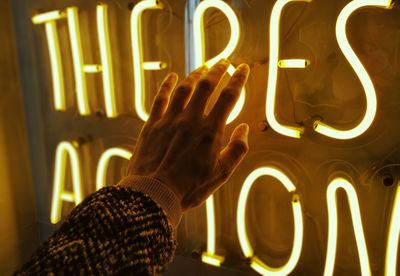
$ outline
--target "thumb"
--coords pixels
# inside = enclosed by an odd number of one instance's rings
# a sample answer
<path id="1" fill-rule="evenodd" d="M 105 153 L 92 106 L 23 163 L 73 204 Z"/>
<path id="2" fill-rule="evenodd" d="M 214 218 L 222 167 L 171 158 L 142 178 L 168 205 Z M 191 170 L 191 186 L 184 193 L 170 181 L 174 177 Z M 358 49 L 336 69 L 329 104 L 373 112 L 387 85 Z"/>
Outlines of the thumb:
<path id="1" fill-rule="evenodd" d="M 230 140 L 226 147 L 220 152 L 219 163 L 220 161 L 220 168 L 223 178 L 226 179 L 230 176 L 243 158 L 248 151 L 249 148 L 248 143 L 248 138 L 249 126 L 245 123 L 244 123 L 237 126 L 233 132 L 231 136 Z"/>

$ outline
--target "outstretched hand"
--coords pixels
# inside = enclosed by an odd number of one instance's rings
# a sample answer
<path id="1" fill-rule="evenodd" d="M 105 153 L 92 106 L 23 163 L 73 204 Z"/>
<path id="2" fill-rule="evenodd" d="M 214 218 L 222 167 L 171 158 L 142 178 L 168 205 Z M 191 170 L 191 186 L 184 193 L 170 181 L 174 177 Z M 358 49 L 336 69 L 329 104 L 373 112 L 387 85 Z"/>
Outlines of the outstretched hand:
<path id="1" fill-rule="evenodd" d="M 248 150 L 248 124 L 241 124 L 234 129 L 227 147 L 222 148 L 222 142 L 226 121 L 240 95 L 241 91 L 247 80 L 250 68 L 245 63 L 239 66 L 221 93 L 215 105 L 207 117 L 204 112 L 211 95 L 229 66 L 229 61 L 223 59 L 209 69 L 204 66 L 191 73 L 176 87 L 178 78 L 175 73 L 170 73 L 163 82 L 154 100 L 149 117 L 140 134 L 128 167 L 128 175 L 148 176 L 157 179 L 169 187 L 176 195 L 183 211 L 198 206 L 227 181 Z"/>

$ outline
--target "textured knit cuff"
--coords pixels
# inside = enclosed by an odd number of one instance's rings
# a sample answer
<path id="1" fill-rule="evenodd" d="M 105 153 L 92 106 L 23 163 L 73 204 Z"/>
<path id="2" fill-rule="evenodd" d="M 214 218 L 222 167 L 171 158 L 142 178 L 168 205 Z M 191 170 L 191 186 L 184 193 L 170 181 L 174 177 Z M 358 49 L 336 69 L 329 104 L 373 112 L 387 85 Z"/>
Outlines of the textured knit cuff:
<path id="1" fill-rule="evenodd" d="M 161 207 L 166 214 L 170 222 L 175 229 L 178 225 L 182 216 L 182 212 L 179 201 L 177 197 L 173 191 L 164 184 L 155 178 L 143 176 L 138 176 L 132 175 L 124 178 L 120 181 L 118 185 L 124 186 L 136 191 L 141 192 L 147 195 Z"/>

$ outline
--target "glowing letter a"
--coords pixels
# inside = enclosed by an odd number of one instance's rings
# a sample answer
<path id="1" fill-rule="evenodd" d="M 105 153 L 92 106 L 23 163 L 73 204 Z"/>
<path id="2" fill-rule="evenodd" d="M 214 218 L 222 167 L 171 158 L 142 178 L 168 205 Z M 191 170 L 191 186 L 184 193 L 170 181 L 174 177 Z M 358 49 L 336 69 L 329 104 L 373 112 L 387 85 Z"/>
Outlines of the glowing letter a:
<path id="1" fill-rule="evenodd" d="M 81 177 L 80 173 L 79 156 L 76 148 L 70 142 L 62 141 L 57 147 L 56 151 L 55 166 L 54 175 L 53 190 L 51 211 L 51 215 L 50 219 L 53 224 L 57 223 L 60 219 L 61 215 L 61 205 L 63 201 L 74 202 L 76 206 L 78 204 L 82 201 Z M 71 167 L 72 172 L 73 192 L 69 192 L 64 190 L 67 156 L 69 156 Z"/>

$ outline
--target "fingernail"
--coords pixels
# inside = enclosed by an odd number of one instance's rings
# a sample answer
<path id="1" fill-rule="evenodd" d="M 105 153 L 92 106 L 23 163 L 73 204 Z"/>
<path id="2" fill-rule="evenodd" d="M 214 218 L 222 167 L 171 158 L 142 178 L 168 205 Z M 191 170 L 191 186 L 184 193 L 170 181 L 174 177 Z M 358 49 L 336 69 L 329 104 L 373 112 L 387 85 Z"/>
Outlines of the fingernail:
<path id="1" fill-rule="evenodd" d="M 246 122 L 243 127 L 244 129 L 245 136 L 247 136 L 249 132 L 249 126 Z"/>
<path id="2" fill-rule="evenodd" d="M 230 63 L 230 61 L 228 59 L 224 58 L 222 59 L 217 63 L 224 65 L 229 65 Z"/>
<path id="3" fill-rule="evenodd" d="M 249 65 L 245 63 L 243 63 L 239 65 L 237 69 L 238 70 L 244 73 L 246 72 L 246 73 L 250 71 Z"/>
<path id="4" fill-rule="evenodd" d="M 200 71 L 204 71 L 208 70 L 208 68 L 207 64 L 205 64 L 201 66 L 198 70 Z"/>

